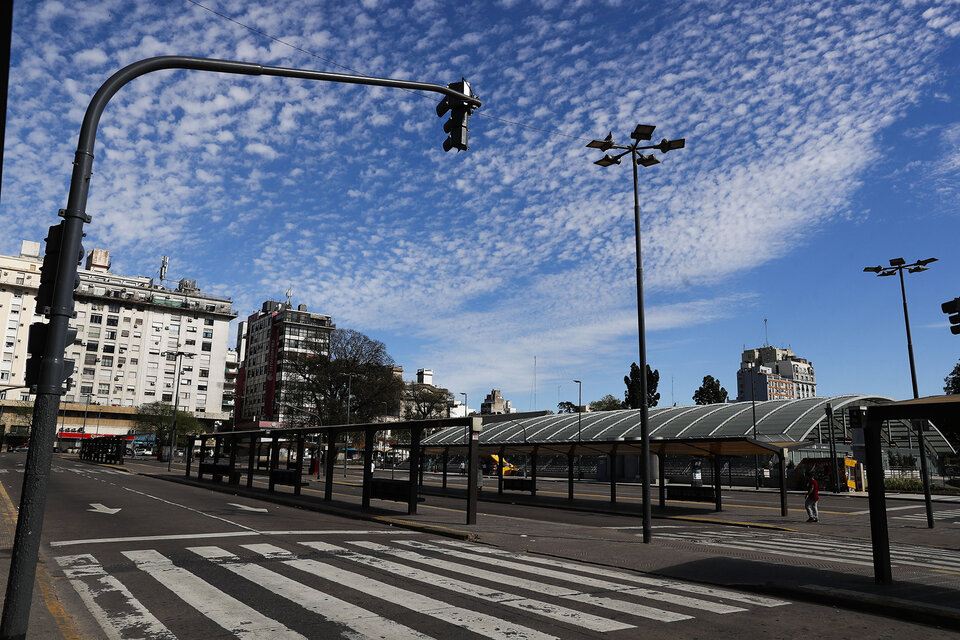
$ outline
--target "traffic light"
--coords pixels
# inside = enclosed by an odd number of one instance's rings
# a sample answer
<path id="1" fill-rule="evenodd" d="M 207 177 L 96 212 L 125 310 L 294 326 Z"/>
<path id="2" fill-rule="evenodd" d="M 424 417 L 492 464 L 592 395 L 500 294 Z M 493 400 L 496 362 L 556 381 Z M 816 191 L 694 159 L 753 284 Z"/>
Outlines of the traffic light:
<path id="1" fill-rule="evenodd" d="M 36 313 L 50 317 L 58 274 L 64 227 L 65 222 L 51 226 L 45 239 L 46 243 L 45 253 L 40 273 L 40 282 L 36 297 Z M 76 264 L 82 262 L 84 252 L 81 245 Z M 79 284 L 79 275 L 75 275 L 74 290 Z"/>
<path id="2" fill-rule="evenodd" d="M 456 97 L 446 96 L 436 107 L 438 117 L 443 117 L 449 110 L 450 116 L 443 128 L 445 132 L 449 134 L 448 138 L 444 141 L 443 146 L 444 151 L 448 151 L 454 148 L 461 150 L 468 150 L 468 121 L 473 108 L 469 103 Z M 464 78 L 459 82 L 448 84 L 449 88 L 469 97 L 473 97 L 469 83 Z"/>
<path id="3" fill-rule="evenodd" d="M 40 382 L 42 364 L 44 359 L 44 353 L 50 333 L 50 325 L 42 322 L 37 322 L 30 325 L 27 350 L 29 357 L 25 366 L 25 374 L 24 385 L 30 388 L 31 393 L 37 394 L 37 387 Z M 71 358 L 63 358 L 61 371 L 58 377 L 60 382 L 66 382 L 65 391 L 69 391 L 72 386 L 71 376 L 75 368 L 75 361 Z M 65 348 L 75 343 L 77 339 L 78 329 L 68 326 L 66 332 Z"/>
<path id="4" fill-rule="evenodd" d="M 956 335 L 960 335 L 960 298 L 956 298 L 953 300 L 945 302 L 941 305 L 943 313 L 948 314 L 948 319 L 951 325 L 950 332 Z"/>

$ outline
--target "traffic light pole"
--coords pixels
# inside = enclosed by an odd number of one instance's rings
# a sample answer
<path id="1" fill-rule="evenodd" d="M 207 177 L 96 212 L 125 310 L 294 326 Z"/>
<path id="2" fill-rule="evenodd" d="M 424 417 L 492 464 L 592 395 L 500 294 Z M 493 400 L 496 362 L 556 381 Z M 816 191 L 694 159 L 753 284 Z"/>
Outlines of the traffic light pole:
<path id="1" fill-rule="evenodd" d="M 45 508 L 60 397 L 63 393 L 64 359 L 69 324 L 74 308 L 73 292 L 77 275 L 77 257 L 82 250 L 83 224 L 90 221 L 86 208 L 93 164 L 96 133 L 101 116 L 109 100 L 127 83 L 144 74 L 165 69 L 185 69 L 246 75 L 276 76 L 321 81 L 389 87 L 435 92 L 475 108 L 482 104 L 474 95 L 466 95 L 446 86 L 428 83 L 268 66 L 251 63 L 180 56 L 164 56 L 138 61 L 118 71 L 101 86 L 91 100 L 82 123 L 74 162 L 67 207 L 59 213 L 64 218 L 61 245 L 51 306 L 45 314 L 49 319 L 43 348 L 31 427 L 30 445 L 26 462 L 17 524 L 0 627 L 0 640 L 20 640 L 26 636 Z"/>

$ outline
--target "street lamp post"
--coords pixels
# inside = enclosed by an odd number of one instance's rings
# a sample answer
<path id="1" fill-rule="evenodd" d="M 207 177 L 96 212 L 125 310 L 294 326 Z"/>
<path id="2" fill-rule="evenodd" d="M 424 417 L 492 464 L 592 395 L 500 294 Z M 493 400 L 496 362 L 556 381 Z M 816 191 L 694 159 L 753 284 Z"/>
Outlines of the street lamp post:
<path id="1" fill-rule="evenodd" d="M 354 373 L 341 373 L 340 375 L 348 377 L 347 413 L 347 425 L 351 425 L 351 410 L 352 388 L 352 378 L 362 374 Z M 344 460 L 343 473 L 345 478 L 347 475 L 347 452 L 349 444 L 349 436 L 348 431 L 344 431 Z"/>
<path id="2" fill-rule="evenodd" d="M 879 277 L 899 275 L 906 334 L 913 395 L 914 399 L 919 397 L 915 363 L 910 328 L 903 272 L 905 268 L 909 273 L 921 272 L 928 269 L 927 265 L 938 260 L 937 258 L 929 258 L 906 264 L 904 258 L 900 257 L 889 260 L 890 267 L 865 267 L 862 271 L 874 273 Z M 928 529 L 934 527 L 933 511 L 925 449 L 925 441 L 922 422 L 918 421 L 912 421 L 917 433 L 917 438 L 920 455 L 921 472 Z"/>
<path id="3" fill-rule="evenodd" d="M 175 435 L 178 415 L 179 397 L 179 391 L 182 357 L 192 358 L 193 354 L 178 350 L 171 352 L 163 352 L 159 355 L 166 356 L 173 355 L 176 369 L 176 376 L 174 400 L 174 406 L 170 438 L 170 445 L 168 457 L 168 472 L 172 470 L 172 461 L 175 445 Z"/>
<path id="4" fill-rule="evenodd" d="M 581 459 L 579 451 L 581 444 L 582 422 L 582 380 L 573 380 L 578 386 L 578 405 L 577 409 L 578 415 L 578 437 L 577 441 L 578 447 L 578 476 L 582 481 L 582 474 Z"/>
<path id="5" fill-rule="evenodd" d="M 648 544 L 651 540 L 650 470 L 650 452 L 648 414 L 648 400 L 645 346 L 645 332 L 643 300 L 640 214 L 637 165 L 652 166 L 660 162 L 655 156 L 638 154 L 640 150 L 656 149 L 664 153 L 685 147 L 685 139 L 668 140 L 664 138 L 657 145 L 641 145 L 640 143 L 651 139 L 655 126 L 638 124 L 630 136 L 634 141 L 631 145 L 616 145 L 610 132 L 604 140 L 593 140 L 585 146 L 606 152 L 613 149 L 624 151 L 615 155 L 606 154 L 603 158 L 594 163 L 602 167 L 620 164 L 623 156 L 630 155 L 633 178 L 637 298 L 639 367 L 641 374 L 641 454 L 643 466 L 642 486 L 643 534 L 643 542 Z"/>
<path id="6" fill-rule="evenodd" d="M 753 439 L 757 440 L 757 426 L 755 404 L 755 380 L 756 376 L 755 371 L 756 364 L 753 362 L 750 363 L 751 387 L 751 399 L 752 419 Z M 759 455 L 755 453 L 755 489 L 759 491 L 760 485 Z"/>

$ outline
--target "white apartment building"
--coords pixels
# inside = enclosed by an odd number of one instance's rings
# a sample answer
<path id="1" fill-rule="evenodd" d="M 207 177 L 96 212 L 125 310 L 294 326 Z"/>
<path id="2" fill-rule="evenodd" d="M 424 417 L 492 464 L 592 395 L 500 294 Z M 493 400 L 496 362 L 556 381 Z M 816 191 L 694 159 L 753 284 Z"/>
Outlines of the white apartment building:
<path id="1" fill-rule="evenodd" d="M 79 270 L 80 285 L 75 292 L 76 317 L 70 324 L 78 329 L 78 344 L 67 346 L 67 357 L 75 359 L 74 384 L 63 401 L 131 407 L 155 401 L 174 402 L 177 369 L 175 351 L 188 354 L 180 358 L 179 408 L 212 420 L 228 420 L 231 415 L 223 409 L 229 323 L 235 316 L 230 299 L 203 295 L 193 280 L 183 279 L 175 289 L 168 289 L 148 277 L 111 274 L 108 251 L 97 249 L 89 251 L 84 269 Z M 0 321 L 3 331 L 3 348 L 0 352 L 0 398 L 10 389 L 15 399 L 29 399 L 26 390 L 14 389 L 23 385 L 30 323 L 44 319 L 34 313 L 42 256 L 41 243 L 24 241 L 19 256 L 0 256 Z"/>
<path id="2" fill-rule="evenodd" d="M 768 346 L 743 351 L 740 368 L 737 373 L 738 387 L 737 401 L 777 399 L 799 399 L 816 396 L 816 380 L 813 365 L 805 359 L 797 357 L 791 350 Z"/>

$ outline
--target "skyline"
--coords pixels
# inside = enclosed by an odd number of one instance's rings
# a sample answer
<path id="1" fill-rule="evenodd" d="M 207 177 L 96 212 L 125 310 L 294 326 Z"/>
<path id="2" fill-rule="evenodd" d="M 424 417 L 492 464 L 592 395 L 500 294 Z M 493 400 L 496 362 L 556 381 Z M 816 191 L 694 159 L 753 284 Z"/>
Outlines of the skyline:
<path id="1" fill-rule="evenodd" d="M 769 318 L 769 341 L 813 362 L 820 396 L 865 392 L 900 399 L 912 396 L 898 287 L 861 270 L 894 259 L 940 258 L 927 272 L 906 277 L 920 395 L 935 395 L 960 354 L 939 304 L 960 294 L 955 277 L 960 128 L 957 117 L 960 5 L 948 2 L 856 3 L 779 3 L 747 8 L 735 3 L 631 4 L 491 3 L 478 10 L 425 1 L 255 5 L 185 1 L 158 8 L 148 3 L 99 2 L 75 17 L 60 1 L 15 4 L 0 220 L 6 230 L 0 252 L 16 255 L 20 239 L 41 240 L 64 204 L 80 118 L 96 88 L 119 67 L 153 55 L 190 55 L 447 84 L 465 76 L 484 103 L 471 119 L 470 151 L 443 153 L 443 122 L 433 110 L 440 97 L 384 89 L 179 71 L 150 74 L 123 88 L 106 109 L 98 136 L 84 247 L 110 249 L 117 274 L 157 276 L 161 255 L 171 256 L 171 277 L 197 278 L 205 293 L 231 296 L 240 319 L 292 288 L 294 301 L 383 342 L 409 379 L 419 368 L 433 369 L 435 382 L 478 403 L 494 387 L 519 410 L 556 409 L 557 401 L 575 401 L 580 378 L 584 403 L 625 390 L 622 380 L 637 357 L 631 178 L 627 166 L 596 168 L 600 154 L 584 145 L 611 132 L 622 142 L 637 123 L 658 125 L 653 138 L 687 138 L 687 147 L 640 171 L 648 363 L 660 372 L 660 405 L 687 404 L 704 375 L 713 375 L 735 398 L 740 351 L 766 342 L 763 319 Z"/>

